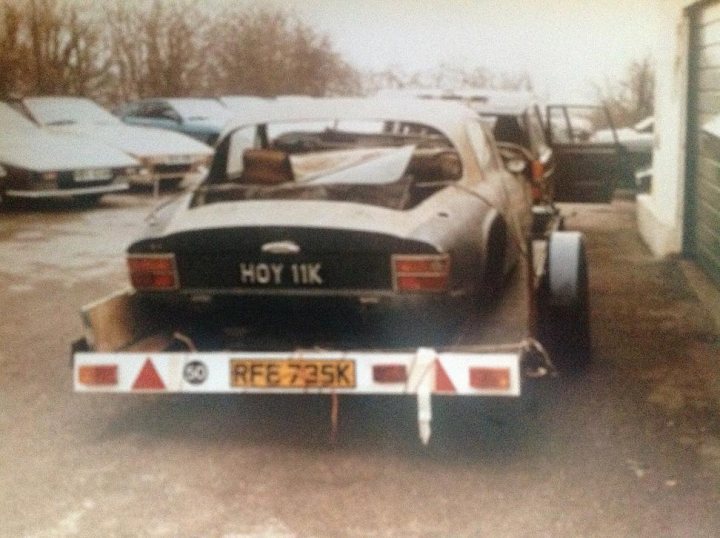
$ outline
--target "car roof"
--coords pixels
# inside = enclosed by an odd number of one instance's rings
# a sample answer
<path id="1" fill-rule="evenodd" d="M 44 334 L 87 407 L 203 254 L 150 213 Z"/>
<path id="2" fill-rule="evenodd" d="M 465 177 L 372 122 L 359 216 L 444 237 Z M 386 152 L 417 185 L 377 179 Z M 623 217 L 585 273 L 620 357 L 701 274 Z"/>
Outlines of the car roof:
<path id="1" fill-rule="evenodd" d="M 465 122 L 478 118 L 470 109 L 457 103 L 407 99 L 355 98 L 320 98 L 302 97 L 255 103 L 249 102 L 242 111 L 236 110 L 236 116 L 228 125 L 225 132 L 253 124 L 301 121 L 319 121 L 337 119 L 363 121 L 392 121 L 423 124 L 444 133 L 457 146 L 456 140 L 463 135 Z"/>
<path id="2" fill-rule="evenodd" d="M 165 101 L 171 104 L 175 103 L 192 102 L 199 102 L 212 101 L 221 104 L 218 98 L 211 97 L 172 97 L 168 98 L 150 98 L 146 101 Z"/>
<path id="3" fill-rule="evenodd" d="M 536 101 L 532 93 L 527 91 L 509 91 L 469 88 L 449 89 L 432 88 L 428 89 L 415 89 L 387 90 L 380 92 L 377 96 L 403 98 L 412 98 L 426 100 L 453 101 L 467 105 L 480 114 L 491 114 L 518 115 L 522 114 L 530 107 L 535 106 Z"/>
<path id="4" fill-rule="evenodd" d="M 60 104 L 74 101 L 75 102 L 89 102 L 96 103 L 92 99 L 84 97 L 68 96 L 29 96 L 21 99 L 22 102 L 52 103 L 53 102 Z"/>

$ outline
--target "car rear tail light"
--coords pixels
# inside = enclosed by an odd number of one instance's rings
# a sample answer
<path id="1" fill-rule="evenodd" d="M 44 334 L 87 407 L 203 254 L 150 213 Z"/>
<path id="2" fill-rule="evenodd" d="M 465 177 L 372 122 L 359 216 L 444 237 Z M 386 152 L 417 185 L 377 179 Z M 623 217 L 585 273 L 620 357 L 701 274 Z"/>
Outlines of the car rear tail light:
<path id="1" fill-rule="evenodd" d="M 395 255 L 392 259 L 395 290 L 408 292 L 417 291 L 438 292 L 446 290 L 448 286 L 450 267 L 450 256 L 446 253 L 436 255 Z"/>
<path id="2" fill-rule="evenodd" d="M 402 383 L 407 381 L 407 371 L 405 365 L 401 364 L 379 364 L 373 366 L 373 378 L 375 382 L 384 383 Z"/>
<path id="3" fill-rule="evenodd" d="M 117 365 L 85 365 L 78 368 L 78 379 L 79 383 L 88 386 L 108 386 L 117 385 L 118 381 L 118 369 Z"/>
<path id="4" fill-rule="evenodd" d="M 541 161 L 537 160 L 533 160 L 531 163 L 531 174 L 533 181 L 539 182 L 543 180 L 545 171 L 544 169 L 544 165 Z"/>
<path id="5" fill-rule="evenodd" d="M 174 254 L 150 254 L 146 255 L 130 255 L 127 259 L 131 282 L 134 288 L 138 290 L 170 290 L 178 288 L 179 282 Z"/>
<path id="6" fill-rule="evenodd" d="M 485 389 L 506 390 L 510 388 L 510 370 L 507 368 L 495 368 L 475 367 L 470 369 L 470 386 L 477 389 Z"/>
<path id="7" fill-rule="evenodd" d="M 533 160 L 530 167 L 532 183 L 531 184 L 531 191 L 533 202 L 537 203 L 543 201 L 543 186 L 545 170 L 544 164 L 538 160 Z"/>

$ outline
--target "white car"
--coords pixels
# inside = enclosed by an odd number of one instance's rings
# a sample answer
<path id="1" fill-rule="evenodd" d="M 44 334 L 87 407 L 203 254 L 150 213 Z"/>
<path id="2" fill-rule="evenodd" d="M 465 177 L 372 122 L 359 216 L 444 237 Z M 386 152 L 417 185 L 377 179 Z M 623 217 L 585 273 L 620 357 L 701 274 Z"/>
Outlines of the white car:
<path id="1" fill-rule="evenodd" d="M 42 129 L 5 103 L 0 103 L 0 195 L 4 200 L 70 197 L 80 199 L 87 203 L 95 202 L 104 194 L 128 189 L 127 180 L 138 175 L 141 169 L 139 162 L 121 151 L 94 140 L 80 140 L 74 135 Z"/>
<path id="2" fill-rule="evenodd" d="M 654 118 L 651 116 L 642 120 L 633 126 L 624 128 L 616 129 L 618 141 L 629 153 L 643 153 L 648 155 L 652 153 Z M 612 130 L 608 129 L 603 129 L 595 132 L 591 138 L 591 142 L 611 142 L 613 137 Z"/>
<path id="3" fill-rule="evenodd" d="M 161 181 L 176 185 L 189 175 L 200 173 L 212 158 L 213 149 L 206 145 L 185 135 L 160 129 L 134 126 L 128 125 L 89 99 L 73 97 L 28 97 L 20 101 L 24 110 L 37 123 L 54 131 L 68 132 L 83 136 L 87 139 L 99 140 L 125 152 L 140 161 L 148 173 L 133 180 L 134 183 L 155 184 Z"/>

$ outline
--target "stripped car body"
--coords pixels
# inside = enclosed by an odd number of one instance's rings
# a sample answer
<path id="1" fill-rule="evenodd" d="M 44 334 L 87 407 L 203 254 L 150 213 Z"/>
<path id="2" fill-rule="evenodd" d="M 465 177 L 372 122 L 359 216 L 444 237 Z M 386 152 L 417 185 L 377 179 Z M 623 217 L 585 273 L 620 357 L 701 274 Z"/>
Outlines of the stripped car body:
<path id="1" fill-rule="evenodd" d="M 104 194 L 122 191 L 128 188 L 128 180 L 138 175 L 141 168 L 137 161 L 120 151 L 96 141 L 80 142 L 76 136 L 63 133 L 52 133 L 40 128 L 4 103 L 0 103 L 0 162 L 5 172 L 0 179 L 0 196 L 7 199 L 31 199 L 71 197 L 94 201 Z"/>
<path id="2" fill-rule="evenodd" d="M 219 145 L 209 176 L 199 189 L 183 198 L 168 221 L 157 217 L 144 238 L 129 246 L 131 259 L 147 254 L 157 256 L 170 252 L 175 254 L 180 283 L 172 294 L 275 294 L 352 295 L 360 297 L 400 296 L 392 255 L 423 256 L 439 264 L 448 286 L 430 291 L 456 297 L 479 293 L 484 278 L 499 280 L 518 258 L 517 246 L 529 227 L 529 203 L 526 184 L 506 172 L 478 118 L 462 107 L 358 100 L 326 100 L 294 107 L 278 105 L 277 118 L 235 126 Z M 288 254 L 268 252 L 274 242 L 294 242 L 299 250 L 280 277 L 267 280 L 263 274 L 243 279 L 244 268 L 284 263 Z M 494 229 L 503 259 L 494 261 L 485 253 Z M 294 278 L 292 263 L 297 263 L 297 271 L 310 271 L 321 263 L 322 277 Z M 397 126 L 409 129 L 431 128 L 433 135 L 399 134 L 391 130 Z M 238 154 L 246 140 L 259 140 L 264 136 L 268 139 Z M 324 127 L 345 121 L 350 131 Z M 240 269 L 239 280 L 223 268 Z M 376 128 L 376 132 L 354 132 L 358 128 Z M 362 264 L 364 271 L 350 271 Z M 214 252 L 231 258 L 219 259 Z"/>
<path id="3" fill-rule="evenodd" d="M 573 282 L 572 267 L 584 267 L 584 252 L 579 234 L 566 234 L 549 241 L 547 231 L 558 228 L 558 213 L 546 221 L 546 231 L 533 236 L 528 182 L 505 168 L 493 140 L 475 113 L 455 103 L 389 100 L 303 99 L 245 112 L 221 137 L 209 175 L 195 190 L 153 212 L 144 235 L 128 247 L 128 266 L 133 287 L 83 308 L 86 337 L 74 346 L 75 390 L 82 392 L 175 392 L 373 394 L 413 395 L 417 398 L 419 433 L 425 443 L 430 438 L 431 398 L 436 394 L 517 400 L 528 380 L 554 370 L 536 339 L 536 317 L 548 310 L 534 308 L 535 298 L 542 294 L 557 313 L 567 306 L 586 308 L 587 282 Z M 438 307 L 450 319 L 468 305 L 501 318 L 501 325 L 473 334 L 470 342 L 439 341 L 426 329 L 410 330 L 409 337 L 374 345 L 346 310 L 329 310 L 330 303 L 363 312 L 369 304 L 379 313 L 397 306 L 419 325 L 423 314 Z M 552 258 L 565 262 L 555 279 L 544 278 Z M 392 321 L 377 326 L 395 336 Z"/>
<path id="4" fill-rule="evenodd" d="M 209 163 L 213 152 L 211 147 L 184 135 L 163 130 L 127 125 L 89 99 L 73 97 L 25 97 L 14 104 L 37 123 L 48 130 L 75 134 L 85 140 L 99 140 L 126 153 L 139 161 L 143 167 L 143 174 L 131 179 L 132 184 L 155 184 L 162 180 L 169 182 L 178 183 L 191 174 L 199 173 Z"/>

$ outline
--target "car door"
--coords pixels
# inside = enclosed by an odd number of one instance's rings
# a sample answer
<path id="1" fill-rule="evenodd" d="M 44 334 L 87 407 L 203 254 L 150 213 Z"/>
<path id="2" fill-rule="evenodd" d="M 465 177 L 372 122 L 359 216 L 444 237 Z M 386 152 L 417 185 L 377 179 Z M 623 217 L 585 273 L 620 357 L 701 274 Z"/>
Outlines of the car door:
<path id="1" fill-rule="evenodd" d="M 607 203 L 611 201 L 615 187 L 621 178 L 624 152 L 617 139 L 610 116 L 604 107 L 594 106 L 549 105 L 547 109 L 546 123 L 547 137 L 553 149 L 555 167 L 551 179 L 554 200 L 560 202 Z M 594 141 L 592 137 L 594 126 L 599 122 L 607 123 L 613 134 L 613 140 L 605 142 Z"/>

